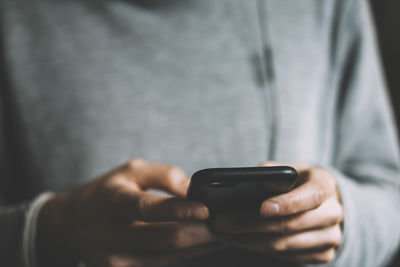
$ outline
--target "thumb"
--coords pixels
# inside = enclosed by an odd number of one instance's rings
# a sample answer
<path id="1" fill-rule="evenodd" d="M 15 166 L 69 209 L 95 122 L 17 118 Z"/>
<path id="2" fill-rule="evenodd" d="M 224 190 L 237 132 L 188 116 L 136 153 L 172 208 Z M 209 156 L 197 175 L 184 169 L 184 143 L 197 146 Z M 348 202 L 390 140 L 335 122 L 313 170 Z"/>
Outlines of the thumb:
<path id="1" fill-rule="evenodd" d="M 133 159 L 128 165 L 128 169 L 129 175 L 139 186 L 142 190 L 153 189 L 161 190 L 176 196 L 181 197 L 185 197 L 189 186 L 190 180 L 188 176 L 184 172 L 181 168 L 175 166 L 158 163 L 151 162 L 140 159 Z"/>

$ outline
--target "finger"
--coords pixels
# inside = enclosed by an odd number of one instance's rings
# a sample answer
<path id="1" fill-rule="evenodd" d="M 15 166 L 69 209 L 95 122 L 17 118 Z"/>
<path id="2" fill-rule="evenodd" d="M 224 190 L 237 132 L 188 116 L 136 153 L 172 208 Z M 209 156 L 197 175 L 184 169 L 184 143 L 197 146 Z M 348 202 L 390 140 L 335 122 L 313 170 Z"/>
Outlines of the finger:
<path id="1" fill-rule="evenodd" d="M 316 230 L 303 232 L 290 235 L 284 236 L 273 241 L 272 244 L 273 249 L 279 251 L 301 250 L 306 249 L 312 249 L 324 247 L 336 247 L 340 245 L 342 235 L 341 230 L 339 224 L 334 226 Z"/>
<path id="2" fill-rule="evenodd" d="M 329 263 L 335 258 L 336 252 L 335 248 L 331 247 L 330 248 L 316 249 L 296 252 L 292 251 L 288 253 L 282 253 L 277 255 L 276 257 L 281 258 L 287 261 L 305 264 L 318 264 Z"/>
<path id="3" fill-rule="evenodd" d="M 198 246 L 166 253 L 148 253 L 136 254 L 114 255 L 109 257 L 109 266 L 116 267 L 149 266 L 162 266 L 171 264 L 197 257 L 222 248 L 220 244 L 214 243 L 210 243 L 210 244 Z"/>
<path id="4" fill-rule="evenodd" d="M 212 242 L 214 242 L 216 239 L 205 223 L 195 222 L 182 222 L 178 223 L 144 223 L 134 224 L 126 231 L 121 232 L 119 235 L 119 243 L 118 250 L 124 252 L 135 253 L 133 252 L 165 251 L 165 250 L 170 251 L 187 248 Z"/>
<path id="5" fill-rule="evenodd" d="M 336 226 L 310 231 L 280 236 L 272 235 L 266 235 L 262 236 L 258 235 L 245 235 L 228 240 L 228 244 L 234 244 L 241 247 L 266 253 L 271 252 L 280 252 L 301 250 L 316 249 L 323 247 L 336 247 L 340 244 L 342 236 L 341 230 L 339 225 Z"/>
<path id="6" fill-rule="evenodd" d="M 316 209 L 303 212 L 298 214 L 281 217 L 276 218 L 272 220 L 266 220 L 262 223 L 252 226 L 253 231 L 260 232 L 290 233 L 299 232 L 314 229 L 318 229 L 336 225 L 340 223 L 343 219 L 343 207 L 338 201 L 335 196 L 332 196 L 320 206 Z"/>
<path id="7" fill-rule="evenodd" d="M 156 189 L 164 191 L 180 197 L 185 197 L 190 181 L 188 177 L 183 171 L 183 170 L 175 166 L 158 163 L 151 162 L 140 159 L 134 159 L 125 166 L 127 171 L 134 180 L 143 190 L 152 189 Z"/>
<path id="8" fill-rule="evenodd" d="M 209 214 L 208 208 L 203 203 L 191 201 L 181 198 L 171 197 L 152 194 L 145 192 L 140 192 L 132 198 L 132 201 L 124 201 L 125 208 L 125 212 L 129 218 L 137 220 L 148 221 L 171 221 L 204 220 L 208 218 Z"/>
<path id="9" fill-rule="evenodd" d="M 209 225 L 214 232 L 224 234 L 233 234 L 250 233 L 254 233 L 259 231 L 253 231 L 252 227 L 256 226 L 257 227 L 266 220 L 252 214 L 241 213 L 233 212 L 226 212 L 222 214 L 217 214 L 211 221 L 210 219 Z"/>
<path id="10" fill-rule="evenodd" d="M 301 172 L 311 168 L 311 166 L 306 164 L 294 163 L 286 163 L 272 161 L 268 161 L 262 163 L 258 165 L 264 167 L 285 166 L 289 166 L 295 169 L 296 169 L 297 172 Z"/>
<path id="11" fill-rule="evenodd" d="M 212 224 L 214 230 L 223 233 L 235 234 L 256 233 L 291 233 L 314 229 L 323 228 L 339 224 L 343 219 L 343 208 L 336 198 L 337 197 L 332 196 L 320 206 L 316 209 L 294 215 L 275 217 L 265 219 L 253 216 L 243 216 L 240 214 L 226 214 L 216 217 Z"/>
<path id="12" fill-rule="evenodd" d="M 260 210 L 261 216 L 266 217 L 288 215 L 294 214 L 317 208 L 332 194 L 336 188 L 336 185 L 332 176 L 324 170 L 316 168 L 312 168 L 299 172 L 299 176 L 303 176 L 304 182 L 296 188 L 289 192 L 268 199 L 262 203 Z"/>

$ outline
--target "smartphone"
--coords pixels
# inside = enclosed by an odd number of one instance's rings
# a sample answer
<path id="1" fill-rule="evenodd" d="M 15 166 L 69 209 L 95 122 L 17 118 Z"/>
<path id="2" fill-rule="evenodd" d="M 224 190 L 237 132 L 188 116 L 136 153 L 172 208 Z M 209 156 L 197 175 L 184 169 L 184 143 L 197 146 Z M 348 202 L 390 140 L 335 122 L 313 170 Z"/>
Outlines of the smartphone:
<path id="1" fill-rule="evenodd" d="M 288 166 L 277 166 L 275 167 L 249 167 L 227 168 L 213 168 L 200 170 L 193 174 L 187 194 L 187 199 L 201 202 L 207 206 L 212 217 L 221 212 L 232 211 L 254 213 L 259 214 L 259 210 L 263 201 L 271 197 L 288 192 L 295 187 L 298 177 L 296 170 Z"/>

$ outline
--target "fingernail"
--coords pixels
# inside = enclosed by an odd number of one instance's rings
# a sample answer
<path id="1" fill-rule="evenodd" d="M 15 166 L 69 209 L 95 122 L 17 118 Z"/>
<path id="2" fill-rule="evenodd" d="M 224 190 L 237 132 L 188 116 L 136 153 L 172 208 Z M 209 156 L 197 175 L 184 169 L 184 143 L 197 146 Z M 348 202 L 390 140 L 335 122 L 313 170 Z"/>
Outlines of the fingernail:
<path id="1" fill-rule="evenodd" d="M 198 219 L 203 220 L 208 218 L 209 216 L 209 212 L 207 207 L 203 205 L 199 206 L 198 206 L 193 209 L 193 216 Z"/>
<path id="2" fill-rule="evenodd" d="M 261 216 L 266 217 L 279 215 L 279 206 L 276 202 L 268 201 L 264 203 L 263 204 L 261 208 Z"/>

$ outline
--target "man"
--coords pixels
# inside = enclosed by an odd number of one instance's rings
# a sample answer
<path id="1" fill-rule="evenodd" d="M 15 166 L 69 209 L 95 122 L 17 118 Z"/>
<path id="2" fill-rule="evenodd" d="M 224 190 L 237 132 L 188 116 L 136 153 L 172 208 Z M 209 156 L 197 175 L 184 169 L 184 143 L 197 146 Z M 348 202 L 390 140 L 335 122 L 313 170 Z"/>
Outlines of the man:
<path id="1" fill-rule="evenodd" d="M 9 266 L 16 266 L 21 258 L 26 266 L 74 266 L 80 262 L 93 266 L 201 265 L 292 266 L 314 263 L 326 263 L 331 266 L 383 266 L 389 262 L 400 241 L 398 148 L 377 58 L 368 8 L 363 0 L 313 1 L 180 1 L 47 1 L 1 0 L 2 46 L 1 123 L 1 192 L 4 204 L 0 217 L 2 238 L 1 257 Z M 251 166 L 262 162 L 266 165 L 287 164 L 297 168 L 302 182 L 294 191 L 263 201 L 258 218 L 248 218 L 235 214 L 218 216 L 208 227 L 208 209 L 201 204 L 184 200 L 189 180 L 186 175 L 204 167 Z M 169 193 L 172 197 L 157 195 L 147 189 L 156 189 Z M 28 206 L 14 204 L 24 200 L 32 200 Z M 43 191 L 64 192 L 40 195 Z"/>

